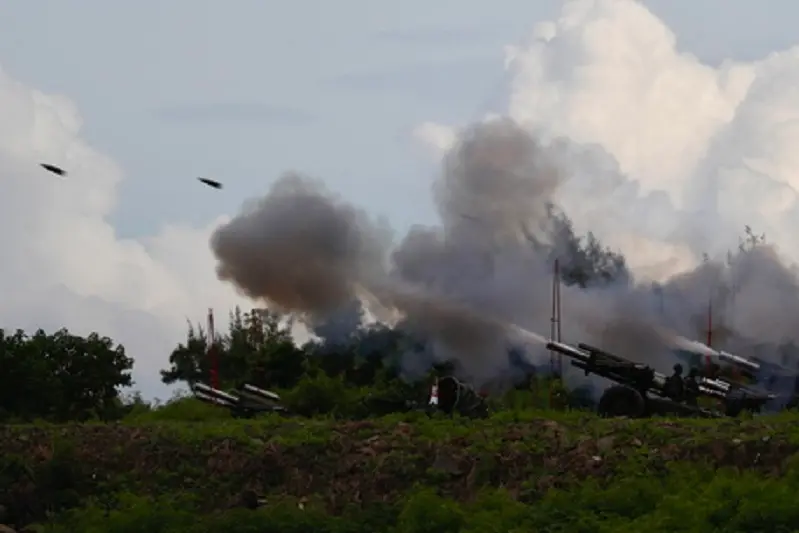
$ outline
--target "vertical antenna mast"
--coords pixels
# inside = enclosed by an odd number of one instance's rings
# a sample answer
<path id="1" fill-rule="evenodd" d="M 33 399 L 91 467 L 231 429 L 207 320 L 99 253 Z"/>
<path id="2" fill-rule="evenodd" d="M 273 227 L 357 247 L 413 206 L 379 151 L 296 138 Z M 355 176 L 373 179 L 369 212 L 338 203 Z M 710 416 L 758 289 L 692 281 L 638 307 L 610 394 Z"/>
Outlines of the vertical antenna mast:
<path id="1" fill-rule="evenodd" d="M 219 389 L 218 361 L 217 359 L 214 323 L 213 308 L 208 308 L 208 352 L 210 371 L 210 384 L 213 389 Z"/>
<path id="2" fill-rule="evenodd" d="M 712 326 L 713 328 L 712 319 L 712 296 L 713 295 L 709 296 L 707 314 L 707 345 L 712 348 Z M 711 359 L 709 355 L 706 358 L 707 367 L 710 367 Z"/>
<path id="3" fill-rule="evenodd" d="M 561 342 L 561 322 L 560 291 L 559 260 L 555 259 L 554 266 L 552 292 L 552 305 L 551 328 L 551 340 Z M 558 353 L 556 366 L 555 354 L 551 350 L 550 357 L 551 372 L 559 377 L 561 376 L 562 368 L 562 356 Z"/>
<path id="4" fill-rule="evenodd" d="M 560 276 L 559 261 L 556 259 L 555 266 L 555 282 L 557 301 L 556 305 L 557 333 L 557 342 L 562 342 L 561 335 L 561 291 Z M 562 377 L 563 363 L 562 354 L 558 353 L 558 375 Z"/>

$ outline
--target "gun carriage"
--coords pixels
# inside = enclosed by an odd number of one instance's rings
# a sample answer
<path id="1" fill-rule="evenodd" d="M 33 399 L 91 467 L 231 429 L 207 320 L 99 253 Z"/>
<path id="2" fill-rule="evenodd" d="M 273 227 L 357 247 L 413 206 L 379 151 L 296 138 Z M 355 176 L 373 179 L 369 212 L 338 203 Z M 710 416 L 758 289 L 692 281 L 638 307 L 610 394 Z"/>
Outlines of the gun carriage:
<path id="1" fill-rule="evenodd" d="M 698 372 L 693 372 L 685 378 L 681 376 L 665 376 L 647 365 L 639 364 L 581 342 L 577 347 L 555 341 L 547 343 L 547 348 L 570 358 L 572 366 L 584 371 L 585 375 L 594 374 L 614 382 L 603 394 L 598 405 L 599 415 L 611 417 L 621 416 L 636 418 L 660 415 L 711 417 L 736 416 L 743 411 L 759 412 L 775 395 L 762 392 L 747 386 L 722 379 L 705 376 Z M 716 410 L 698 406 L 698 397 L 711 397 L 719 400 L 724 409 Z M 675 385 L 677 379 L 682 380 L 681 384 Z"/>

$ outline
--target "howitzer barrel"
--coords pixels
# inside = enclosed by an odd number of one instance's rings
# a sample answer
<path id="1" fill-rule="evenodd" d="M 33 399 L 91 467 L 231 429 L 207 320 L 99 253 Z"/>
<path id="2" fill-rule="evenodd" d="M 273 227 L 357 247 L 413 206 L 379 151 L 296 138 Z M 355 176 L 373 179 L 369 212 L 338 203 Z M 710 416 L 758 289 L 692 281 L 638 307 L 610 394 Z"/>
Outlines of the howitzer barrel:
<path id="1" fill-rule="evenodd" d="M 202 383 L 196 383 L 194 386 L 199 392 L 212 397 L 218 398 L 230 403 L 235 404 L 239 402 L 239 398 L 233 395 L 206 385 Z"/>
<path id="2" fill-rule="evenodd" d="M 579 343 L 578 346 L 580 349 L 594 355 L 603 357 L 611 360 L 620 364 L 629 365 L 633 365 L 637 364 L 633 362 L 605 351 L 599 348 L 589 345 L 585 343 Z"/>
<path id="3" fill-rule="evenodd" d="M 273 392 L 266 390 L 260 388 L 253 385 L 248 384 L 244 384 L 241 390 L 255 396 L 272 401 L 279 402 L 281 399 L 279 395 Z"/>
<path id="4" fill-rule="evenodd" d="M 703 378 L 700 383 L 720 390 L 728 394 L 743 395 L 752 398 L 759 398 L 764 401 L 777 398 L 777 395 L 742 384 L 729 382 L 723 379 Z"/>
<path id="5" fill-rule="evenodd" d="M 758 371 L 760 368 L 760 364 L 745 358 L 723 351 L 718 351 L 717 354 L 720 360 L 736 364 L 747 367 L 750 371 Z"/>
<path id="6" fill-rule="evenodd" d="M 233 403 L 198 391 L 194 393 L 194 397 L 198 399 L 207 403 L 211 403 L 219 406 L 231 408 L 235 405 Z"/>
<path id="7" fill-rule="evenodd" d="M 258 406 L 265 407 L 274 407 L 281 403 L 273 399 L 262 396 L 242 389 L 238 391 L 241 396 L 242 402 L 246 402 L 249 404 L 254 404 Z"/>
<path id="8" fill-rule="evenodd" d="M 711 378 L 702 378 L 699 380 L 699 384 L 707 388 L 711 388 L 725 393 L 729 391 L 731 387 L 731 384 L 725 381 Z"/>
<path id="9" fill-rule="evenodd" d="M 557 352 L 582 362 L 586 362 L 590 359 L 590 355 L 582 350 L 560 342 L 551 341 L 546 344 L 547 349 Z"/>
<path id="10" fill-rule="evenodd" d="M 710 387 L 705 386 L 700 384 L 699 386 L 699 390 L 703 395 L 723 399 L 727 399 L 727 393 L 723 391 Z"/>

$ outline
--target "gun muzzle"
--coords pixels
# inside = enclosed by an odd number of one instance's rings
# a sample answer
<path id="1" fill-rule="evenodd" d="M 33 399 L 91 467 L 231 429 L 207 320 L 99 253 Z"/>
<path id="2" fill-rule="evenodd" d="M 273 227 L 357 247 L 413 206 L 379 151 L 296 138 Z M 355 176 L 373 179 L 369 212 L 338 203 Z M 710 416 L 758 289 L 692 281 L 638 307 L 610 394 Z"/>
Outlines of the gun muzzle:
<path id="1" fill-rule="evenodd" d="M 223 399 L 214 397 L 198 391 L 194 393 L 194 397 L 204 402 L 220 406 L 229 408 L 234 406 L 234 404 Z"/>
<path id="2" fill-rule="evenodd" d="M 726 392 L 730 390 L 731 386 L 728 382 L 721 380 L 709 378 L 703 378 L 699 381 L 700 385 L 717 390 L 721 392 Z"/>
<path id="3" fill-rule="evenodd" d="M 244 384 L 242 388 L 242 392 L 246 392 L 252 395 L 268 400 L 272 401 L 279 402 L 281 399 L 279 395 L 273 392 L 262 389 L 253 385 L 248 384 Z"/>
<path id="4" fill-rule="evenodd" d="M 580 349 L 561 342 L 551 341 L 546 344 L 547 349 L 557 352 L 582 362 L 587 362 L 590 358 L 590 354 Z"/>
<path id="5" fill-rule="evenodd" d="M 722 399 L 727 399 L 727 393 L 723 391 L 716 389 L 717 388 L 708 387 L 704 385 L 700 385 L 699 388 L 700 392 L 705 395 L 714 397 Z"/>
<path id="6" fill-rule="evenodd" d="M 757 371 L 760 369 L 760 365 L 757 363 L 748 359 L 723 351 L 718 351 L 717 354 L 720 360 L 731 363 L 747 367 L 750 371 Z"/>
<path id="7" fill-rule="evenodd" d="M 637 364 L 631 361 L 630 361 L 601 349 L 584 343 L 579 343 L 578 348 L 590 354 L 608 359 L 624 364 Z"/>
<path id="8" fill-rule="evenodd" d="M 195 396 L 197 393 L 197 391 L 211 397 L 218 398 L 224 401 L 234 404 L 238 403 L 239 398 L 235 396 L 209 386 L 202 383 L 196 383 L 195 386 L 196 391 L 195 392 Z"/>

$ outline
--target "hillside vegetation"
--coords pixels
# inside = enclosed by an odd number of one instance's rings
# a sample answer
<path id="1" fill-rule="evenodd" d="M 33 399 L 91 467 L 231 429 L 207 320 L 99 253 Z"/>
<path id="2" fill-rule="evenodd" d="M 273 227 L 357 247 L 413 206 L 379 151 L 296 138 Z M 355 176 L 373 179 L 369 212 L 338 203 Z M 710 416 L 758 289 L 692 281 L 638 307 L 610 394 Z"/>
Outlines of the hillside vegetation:
<path id="1" fill-rule="evenodd" d="M 673 531 L 786 532 L 799 530 L 799 509 L 794 502 L 799 483 L 795 462 L 799 444 L 798 415 L 786 414 L 747 420 L 603 420 L 586 413 L 504 411 L 484 420 L 450 419 L 408 414 L 361 421 L 284 419 L 275 415 L 247 421 L 229 419 L 222 411 L 182 399 L 181 404 L 114 423 L 10 425 L 0 429 L 0 499 L 7 521 L 21 525 L 49 520 L 41 531 L 130 532 L 226 531 L 231 532 L 396 532 L 525 531 L 578 532 Z"/>

